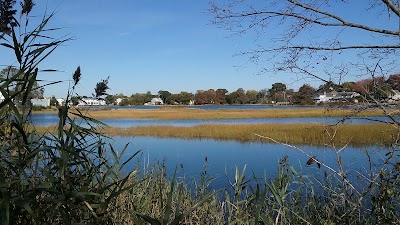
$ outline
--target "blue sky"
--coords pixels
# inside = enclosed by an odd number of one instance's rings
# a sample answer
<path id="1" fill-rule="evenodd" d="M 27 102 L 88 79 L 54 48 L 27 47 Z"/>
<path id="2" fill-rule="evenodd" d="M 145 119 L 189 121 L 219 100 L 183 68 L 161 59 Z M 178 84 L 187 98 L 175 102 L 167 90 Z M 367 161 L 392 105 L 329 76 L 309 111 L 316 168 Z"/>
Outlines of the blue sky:
<path id="1" fill-rule="evenodd" d="M 274 82 L 283 82 L 288 84 L 288 88 L 297 88 L 307 81 L 302 80 L 294 82 L 297 78 L 288 74 L 280 75 L 268 74 L 256 75 L 263 67 L 252 63 L 247 63 L 247 56 L 233 56 L 241 51 L 246 50 L 254 46 L 253 37 L 232 37 L 228 31 L 216 27 L 210 24 L 212 16 L 207 13 L 209 6 L 207 0 L 183 0 L 163 1 L 149 0 L 119 1 L 89 0 L 85 1 L 71 0 L 53 0 L 49 1 L 37 1 L 36 10 L 31 14 L 41 16 L 46 7 L 49 12 L 55 10 L 56 14 L 50 26 L 63 28 L 57 35 L 68 34 L 75 39 L 58 48 L 40 67 L 56 69 L 64 72 L 40 74 L 39 79 L 51 81 L 64 80 L 61 84 L 50 86 L 45 89 L 45 96 L 52 96 L 61 97 L 65 96 L 69 85 L 68 81 L 77 66 L 81 66 L 82 74 L 82 80 L 77 91 L 80 95 L 91 95 L 96 82 L 109 76 L 110 94 L 122 93 L 129 96 L 134 93 L 143 93 L 150 90 L 154 95 L 160 90 L 167 90 L 173 93 L 186 91 L 194 93 L 198 90 L 225 88 L 229 91 L 234 91 L 239 88 L 259 90 L 270 87 Z M 10 53 L 0 53 L 10 58 L 7 62 L 13 63 Z"/>
<path id="2" fill-rule="evenodd" d="M 110 1 L 68 1 L 53 0 L 37 2 L 35 14 L 39 15 L 46 4 L 49 11 L 57 10 L 57 12 L 50 26 L 63 27 L 64 34 L 69 34 L 75 38 L 59 48 L 42 64 L 41 68 L 54 68 L 65 72 L 41 74 L 40 78 L 47 80 L 68 80 L 78 65 L 82 66 L 82 80 L 77 92 L 82 95 L 91 95 L 96 82 L 109 76 L 110 94 L 122 93 L 128 95 L 150 91 L 154 94 L 161 90 L 167 90 L 173 93 L 183 91 L 194 92 L 201 89 L 207 90 L 211 88 L 225 88 L 232 92 L 239 88 L 258 90 L 271 87 L 271 78 L 264 76 L 255 76 L 256 69 L 253 64 L 248 68 L 242 67 L 246 59 L 232 56 L 239 51 L 239 42 L 229 37 L 229 33 L 210 25 L 211 16 L 207 15 L 208 1 L 154 1 L 150 0 L 114 2 Z M 45 89 L 45 96 L 54 95 L 58 97 L 64 96 L 68 87 L 68 81 L 58 85 L 54 85 Z"/>

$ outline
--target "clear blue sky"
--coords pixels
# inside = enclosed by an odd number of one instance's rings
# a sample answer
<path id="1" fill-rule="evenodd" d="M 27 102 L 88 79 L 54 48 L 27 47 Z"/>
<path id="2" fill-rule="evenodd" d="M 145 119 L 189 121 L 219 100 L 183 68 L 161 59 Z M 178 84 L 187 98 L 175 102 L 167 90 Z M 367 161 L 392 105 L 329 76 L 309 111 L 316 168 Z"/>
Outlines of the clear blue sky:
<path id="1" fill-rule="evenodd" d="M 40 78 L 47 80 L 68 80 L 78 65 L 82 66 L 82 80 L 78 90 L 80 95 L 91 95 L 96 84 L 99 80 L 110 76 L 109 83 L 111 94 L 123 93 L 129 96 L 134 93 L 143 93 L 150 90 L 154 95 L 160 90 L 167 90 L 173 93 L 183 91 L 194 92 L 201 89 L 207 90 L 211 88 L 225 88 L 232 92 L 238 88 L 259 90 L 263 88 L 270 88 L 272 81 L 270 77 L 253 75 L 257 70 L 253 64 L 248 68 L 236 68 L 245 64 L 246 58 L 233 57 L 241 48 L 237 45 L 243 45 L 236 40 L 228 37 L 229 33 L 210 24 L 211 15 L 207 15 L 208 1 L 191 1 L 185 0 L 163 1 L 150 0 L 128 1 L 108 1 L 100 0 L 92 1 L 53 0 L 49 1 L 37 1 L 36 9 L 32 14 L 41 15 L 47 4 L 48 11 L 57 11 L 51 26 L 65 28 L 61 31 L 72 36 L 76 39 L 59 48 L 42 64 L 41 68 L 54 68 L 65 72 L 41 74 Z M 68 87 L 68 81 L 58 85 L 54 85 L 45 89 L 45 96 L 53 96 L 60 97 L 64 96 Z"/>
<path id="2" fill-rule="evenodd" d="M 41 66 L 42 69 L 57 69 L 64 72 L 41 74 L 39 78 L 51 81 L 64 80 L 62 84 L 52 86 L 45 89 L 45 96 L 64 97 L 69 84 L 68 80 L 78 65 L 81 67 L 83 77 L 78 90 L 79 95 L 91 95 L 96 82 L 109 76 L 110 94 L 122 93 L 129 96 L 134 93 L 143 93 L 150 90 L 154 95 L 160 90 L 166 90 L 175 93 L 186 91 L 194 93 L 198 90 L 225 88 L 229 91 L 234 91 L 239 88 L 259 90 L 271 87 L 272 83 L 279 82 L 287 83 L 289 88 L 297 89 L 305 81 L 292 82 L 296 77 L 269 74 L 255 75 L 263 68 L 251 63 L 246 63 L 248 57 L 234 55 L 254 45 L 251 38 L 237 37 L 231 37 L 228 31 L 216 27 L 210 24 L 212 16 L 207 13 L 209 6 L 207 0 L 175 0 L 171 1 L 141 0 L 128 1 L 82 0 L 52 0 L 48 1 L 36 1 L 36 8 L 32 15 L 42 15 L 45 8 L 49 11 L 57 11 L 51 26 L 64 28 L 56 35 L 69 34 L 75 39 L 58 48 Z M 1 54 L 10 57 L 8 53 Z"/>

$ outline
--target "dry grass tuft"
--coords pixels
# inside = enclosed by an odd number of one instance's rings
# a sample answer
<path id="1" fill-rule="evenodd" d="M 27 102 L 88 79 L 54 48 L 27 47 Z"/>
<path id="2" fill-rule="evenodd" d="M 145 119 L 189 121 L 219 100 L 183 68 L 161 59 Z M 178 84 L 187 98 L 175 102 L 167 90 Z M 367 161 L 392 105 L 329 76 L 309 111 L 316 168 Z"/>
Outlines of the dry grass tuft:
<path id="1" fill-rule="evenodd" d="M 263 136 L 267 136 L 279 142 L 294 144 L 319 145 L 324 145 L 328 144 L 335 145 L 343 145 L 348 144 L 353 146 L 386 145 L 395 138 L 399 131 L 391 125 L 383 124 L 377 124 L 369 125 L 365 124 L 357 125 L 343 125 L 331 126 L 311 124 L 286 124 L 288 125 L 277 124 L 232 125 L 211 124 L 209 125 L 201 125 L 190 127 L 158 126 L 152 126 L 128 128 L 122 128 L 108 127 L 103 129 L 102 133 L 114 136 L 118 135 L 123 136 L 144 136 L 199 139 L 206 138 L 220 140 L 233 140 L 245 142 L 268 142 L 268 140 L 260 138 L 254 135 L 255 133 Z M 55 130 L 55 127 L 36 127 L 39 132 L 51 132 Z"/>
<path id="2" fill-rule="evenodd" d="M 332 144 L 343 145 L 348 143 L 351 145 L 368 145 L 389 143 L 399 131 L 389 125 L 384 124 L 370 125 L 346 125 L 330 126 L 303 124 L 292 124 L 288 125 L 274 124 L 262 124 L 260 125 L 202 125 L 190 127 L 156 126 L 129 128 L 130 129 L 112 128 L 108 128 L 104 131 L 109 135 L 140 136 L 171 137 L 195 139 L 208 138 L 220 140 L 254 141 L 267 142 L 269 140 L 257 138 L 254 133 L 270 137 L 280 142 L 295 144 L 320 145 Z"/>
<path id="3" fill-rule="evenodd" d="M 178 120 L 201 119 L 228 119 L 251 118 L 293 118 L 316 117 L 335 117 L 358 116 L 382 116 L 383 114 L 381 110 L 375 109 L 366 110 L 359 112 L 347 109 L 335 109 L 313 108 L 301 108 L 279 109 L 246 110 L 209 110 L 193 109 L 178 107 L 165 107 L 158 109 L 151 109 L 147 110 L 131 109 L 109 110 L 86 111 L 86 114 L 91 117 L 98 119 L 103 119 L 108 118 L 112 119 L 127 118 L 150 119 L 167 120 Z M 399 115 L 400 113 L 398 110 L 393 110 L 391 115 Z M 38 113 L 50 113 L 48 111 Z"/>

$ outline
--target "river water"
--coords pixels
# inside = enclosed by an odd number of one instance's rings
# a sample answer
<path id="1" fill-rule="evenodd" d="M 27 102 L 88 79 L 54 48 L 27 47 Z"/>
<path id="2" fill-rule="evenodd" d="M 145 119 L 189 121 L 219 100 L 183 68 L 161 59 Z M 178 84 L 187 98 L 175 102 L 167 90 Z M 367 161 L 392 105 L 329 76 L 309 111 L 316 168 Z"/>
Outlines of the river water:
<path id="1" fill-rule="evenodd" d="M 325 172 L 329 174 L 334 172 L 324 167 L 319 168 L 314 164 L 309 166 L 305 165 L 309 157 L 300 151 L 296 149 L 277 144 L 255 143 L 241 143 L 236 141 L 196 140 L 169 138 L 139 137 L 123 137 L 117 136 L 109 140 L 115 149 L 122 150 L 125 144 L 129 143 L 126 158 L 137 151 L 142 151 L 126 169 L 131 170 L 139 164 L 142 172 L 146 171 L 154 162 L 164 162 L 170 176 L 177 166 L 177 176 L 192 180 L 198 180 L 200 175 L 204 170 L 205 161 L 209 177 L 215 178 L 211 186 L 215 188 L 225 188 L 229 187 L 229 181 L 233 181 L 236 167 L 241 171 L 246 164 L 246 177 L 256 176 L 261 179 L 266 175 L 267 179 L 273 178 L 277 171 L 279 160 L 287 155 L 290 163 L 297 170 L 305 174 L 321 179 Z M 326 123 L 333 124 L 341 120 L 338 116 L 331 118 L 282 118 L 248 119 L 190 120 L 169 120 L 165 121 L 146 119 L 106 119 L 100 120 L 111 126 L 125 128 L 139 126 L 161 125 L 180 126 L 193 126 L 203 124 L 263 124 Z M 354 180 L 356 185 L 366 185 L 358 177 L 363 174 L 368 175 L 369 164 L 366 152 L 368 152 L 373 160 L 378 165 L 384 160 L 387 149 L 377 146 L 367 147 L 346 147 L 338 155 L 342 157 L 344 169 L 348 172 L 349 179 Z M 335 150 L 327 147 L 305 146 L 298 146 L 309 155 L 318 157 L 316 158 L 337 171 L 338 165 Z M 43 126 L 56 125 L 59 117 L 55 114 L 35 114 L 31 116 L 33 124 Z M 376 123 L 376 120 L 386 121 L 387 117 L 371 117 L 367 118 L 349 118 L 345 123 L 357 124 Z"/>
<path id="2" fill-rule="evenodd" d="M 236 167 L 241 170 L 246 165 L 246 175 L 248 178 L 254 175 L 262 179 L 265 174 L 268 180 L 276 176 L 279 160 L 287 155 L 290 163 L 298 171 L 305 175 L 310 175 L 315 178 L 322 178 L 325 172 L 332 175 L 332 171 L 323 166 L 320 168 L 315 164 L 305 165 L 309 157 L 297 149 L 277 144 L 253 143 L 242 143 L 234 141 L 217 141 L 208 139 L 202 140 L 195 140 L 171 138 L 135 137 L 121 137 L 117 136 L 110 140 L 116 150 L 122 150 L 127 143 L 129 143 L 125 158 L 139 150 L 142 151 L 126 169 L 131 170 L 134 166 L 139 165 L 142 172 L 146 171 L 154 162 L 164 162 L 170 176 L 176 167 L 178 168 L 177 173 L 177 177 L 183 177 L 190 180 L 198 180 L 200 175 L 204 170 L 204 163 L 207 162 L 207 174 L 211 177 L 215 179 L 211 187 L 218 188 L 225 188 L 229 186 L 229 181 L 233 182 Z M 366 184 L 357 178 L 360 174 L 369 175 L 369 165 L 366 153 L 367 151 L 375 163 L 379 164 L 385 157 L 386 149 L 376 146 L 371 146 L 367 147 L 347 147 L 340 151 L 339 155 L 343 160 L 343 169 L 348 172 L 348 178 L 354 181 L 355 186 L 360 185 Z M 339 149 L 311 146 L 298 146 L 303 151 L 336 170 L 338 169 L 337 158 L 335 152 Z"/>

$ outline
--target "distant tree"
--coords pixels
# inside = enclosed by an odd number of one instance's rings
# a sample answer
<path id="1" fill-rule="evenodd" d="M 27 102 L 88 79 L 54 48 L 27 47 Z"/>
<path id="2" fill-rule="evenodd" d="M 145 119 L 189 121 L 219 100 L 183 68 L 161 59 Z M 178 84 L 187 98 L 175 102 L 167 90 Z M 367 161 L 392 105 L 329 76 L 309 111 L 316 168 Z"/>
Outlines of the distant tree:
<path id="1" fill-rule="evenodd" d="M 340 91 L 341 86 L 334 83 L 335 82 L 329 81 L 319 86 L 318 91 L 321 92 L 328 92 L 326 93 L 330 92 L 335 91 Z"/>
<path id="2" fill-rule="evenodd" d="M 227 100 L 228 104 L 247 104 L 249 99 L 248 98 L 245 93 L 244 89 L 240 88 L 239 89 L 233 92 L 228 95 Z"/>
<path id="3" fill-rule="evenodd" d="M 52 96 L 50 99 L 50 106 L 59 106 L 59 104 L 56 98 L 54 97 L 56 96 Z"/>
<path id="4" fill-rule="evenodd" d="M 293 104 L 295 93 L 293 89 L 289 89 L 285 91 L 285 101 L 290 102 L 288 103 Z"/>
<path id="5" fill-rule="evenodd" d="M 181 104 L 181 102 L 180 95 L 178 94 L 171 94 L 170 96 L 170 100 L 171 104 Z"/>
<path id="6" fill-rule="evenodd" d="M 36 80 L 33 84 L 32 89 L 28 96 L 29 99 L 36 98 L 43 98 L 44 92 L 44 88 L 39 86 Z M 18 74 L 19 70 L 14 67 L 9 66 L 0 71 L 0 79 L 9 79 L 14 76 Z M 19 82 L 16 81 L 11 83 L 11 84 L 7 86 L 8 90 L 8 94 L 11 95 L 17 92 L 21 92 L 22 91 Z M 17 95 L 15 99 L 17 100 L 22 99 L 22 95 L 20 94 L 21 95 Z M 17 79 L 23 79 L 24 74 L 21 73 Z"/>
<path id="7" fill-rule="evenodd" d="M 190 101 L 192 101 L 194 96 L 193 94 L 188 92 L 183 91 L 179 93 L 179 102 L 180 104 L 184 104 L 186 105 L 190 103 Z"/>
<path id="8" fill-rule="evenodd" d="M 31 93 L 30 94 L 30 98 L 36 98 L 43 99 L 44 97 L 44 88 L 42 87 L 38 87 L 38 84 L 35 82 L 33 86 L 33 89 Z"/>
<path id="9" fill-rule="evenodd" d="M 355 83 L 356 82 L 344 82 L 342 85 L 343 90 L 342 88 L 342 90 L 346 92 L 354 91 L 353 88 L 353 87 Z"/>
<path id="10" fill-rule="evenodd" d="M 279 91 L 275 93 L 271 96 L 271 99 L 276 102 L 286 102 L 287 100 L 286 95 L 286 91 Z"/>
<path id="11" fill-rule="evenodd" d="M 150 93 L 150 95 L 142 93 L 134 93 L 129 99 L 130 106 L 131 105 L 144 105 L 146 103 L 150 102 L 152 98 Z"/>
<path id="12" fill-rule="evenodd" d="M 160 90 L 158 93 L 161 99 L 163 100 L 164 104 L 171 104 L 171 101 L 170 96 L 171 98 L 171 93 L 168 91 Z"/>
<path id="13" fill-rule="evenodd" d="M 145 98 L 146 102 L 150 102 L 152 100 L 153 96 L 151 92 L 149 91 L 148 90 L 145 94 Z"/>
<path id="14" fill-rule="evenodd" d="M 246 94 L 244 90 L 245 89 L 240 88 L 236 91 L 238 94 L 238 102 L 241 104 L 247 104 L 249 103 L 249 99 Z"/>
<path id="15" fill-rule="evenodd" d="M 123 94 L 124 93 L 120 93 L 116 95 L 115 94 L 115 98 L 119 98 L 124 99 L 122 98 L 127 98 L 129 97 Z"/>
<path id="16" fill-rule="evenodd" d="M 196 106 L 197 105 L 202 105 L 207 103 L 207 97 L 204 91 L 202 90 L 197 90 L 194 96 Z"/>
<path id="17" fill-rule="evenodd" d="M 269 88 L 269 92 L 272 96 L 273 95 L 278 92 L 286 91 L 286 85 L 282 83 L 278 83 L 280 82 L 272 84 L 272 88 L 270 90 Z"/>
<path id="18" fill-rule="evenodd" d="M 122 98 L 121 103 L 120 101 L 119 106 L 126 106 L 130 105 L 129 98 L 125 97 L 127 98 Z"/>
<path id="19" fill-rule="evenodd" d="M 72 104 L 75 106 L 79 104 L 79 98 L 76 96 L 72 96 L 71 99 Z"/>
<path id="20" fill-rule="evenodd" d="M 205 92 L 207 100 L 207 103 L 210 104 L 216 104 L 217 96 L 216 91 L 214 89 L 210 89 Z"/>
<path id="21" fill-rule="evenodd" d="M 17 68 L 11 66 L 7 66 L 7 67 L 0 71 L 0 78 L 7 79 L 11 78 L 14 75 L 18 73 L 18 69 L 15 69 Z"/>
<path id="22" fill-rule="evenodd" d="M 111 105 L 109 104 L 114 104 L 116 98 L 112 95 L 107 95 L 105 98 L 105 100 L 106 104 Z"/>
<path id="23" fill-rule="evenodd" d="M 225 89 L 217 89 L 216 92 L 216 98 L 215 100 L 217 104 L 226 104 L 227 102 L 226 96 L 227 96 L 228 91 Z"/>
<path id="24" fill-rule="evenodd" d="M 389 84 L 386 83 L 383 77 L 376 77 L 374 78 L 361 80 L 356 82 L 353 86 L 353 90 L 363 95 L 364 95 L 365 98 L 369 99 L 373 98 L 378 99 L 384 99 L 389 97 L 392 93 L 392 89 Z"/>
<path id="25" fill-rule="evenodd" d="M 17 75 L 18 71 L 19 70 L 14 67 L 9 66 L 0 71 L 0 79 L 2 79 L 7 80 L 12 79 L 13 76 Z M 7 87 L 8 94 L 11 95 L 13 94 L 17 91 L 18 83 L 17 81 L 12 81 Z M 22 75 L 23 76 L 21 73 L 21 77 L 15 78 L 14 80 L 22 79 Z"/>
<path id="26" fill-rule="evenodd" d="M 315 94 L 316 90 L 308 84 L 305 84 L 300 87 L 298 92 L 294 95 L 294 104 L 307 105 L 309 105 L 314 104 L 313 95 Z"/>
<path id="27" fill-rule="evenodd" d="M 247 90 L 246 93 L 246 95 L 248 99 L 248 103 L 253 104 L 254 104 L 258 103 L 258 99 L 257 97 L 259 92 L 255 90 Z"/>
<path id="28" fill-rule="evenodd" d="M 210 89 L 206 91 L 200 90 L 198 90 L 194 96 L 194 97 L 196 104 L 220 104 L 217 93 L 214 89 Z"/>
<path id="29" fill-rule="evenodd" d="M 259 91 L 257 95 L 257 98 L 259 102 L 264 104 L 268 102 L 269 90 L 267 89 L 263 89 Z"/>
<path id="30" fill-rule="evenodd" d="M 286 101 L 286 85 L 280 82 L 272 84 L 272 86 L 270 90 L 269 88 L 270 97 L 271 95 L 271 100 L 276 101 L 274 102 L 279 102 Z"/>
<path id="31" fill-rule="evenodd" d="M 400 90 L 400 74 L 392 74 L 394 75 L 390 75 L 386 82 L 389 84 L 392 89 L 396 90 Z"/>

